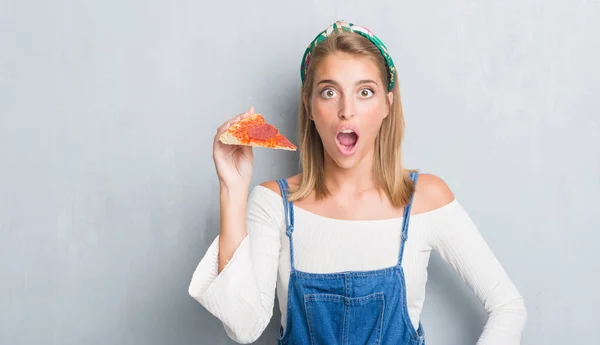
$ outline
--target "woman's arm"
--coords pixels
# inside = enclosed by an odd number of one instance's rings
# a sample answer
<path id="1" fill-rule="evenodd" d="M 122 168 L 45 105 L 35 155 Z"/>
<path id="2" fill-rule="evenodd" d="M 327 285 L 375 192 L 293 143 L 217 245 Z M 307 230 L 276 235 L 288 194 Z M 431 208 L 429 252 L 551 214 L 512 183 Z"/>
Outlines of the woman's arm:
<path id="1" fill-rule="evenodd" d="M 232 257 L 226 265 L 219 265 L 219 253 L 220 235 L 215 239 L 195 270 L 189 288 L 189 294 L 222 322 L 229 337 L 239 343 L 252 343 L 260 337 L 272 317 L 274 302 L 280 244 L 280 231 L 284 223 L 282 201 L 274 196 L 269 190 L 261 187 L 255 187 L 248 197 L 246 223 L 247 235 L 236 248 L 229 248 L 234 250 L 233 254 L 221 252 L 223 257 Z M 236 222 L 227 222 L 232 226 Z M 222 270 L 219 274 L 220 266 Z"/>

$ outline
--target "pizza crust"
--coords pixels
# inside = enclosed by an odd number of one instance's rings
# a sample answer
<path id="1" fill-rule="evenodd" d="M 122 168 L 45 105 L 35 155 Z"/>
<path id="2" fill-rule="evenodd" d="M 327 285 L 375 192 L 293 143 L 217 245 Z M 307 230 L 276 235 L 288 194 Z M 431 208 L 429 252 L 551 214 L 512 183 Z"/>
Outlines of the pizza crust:
<path id="1" fill-rule="evenodd" d="M 230 145 L 241 145 L 241 142 L 234 136 L 226 131 L 221 135 L 219 139 L 222 143 Z"/>

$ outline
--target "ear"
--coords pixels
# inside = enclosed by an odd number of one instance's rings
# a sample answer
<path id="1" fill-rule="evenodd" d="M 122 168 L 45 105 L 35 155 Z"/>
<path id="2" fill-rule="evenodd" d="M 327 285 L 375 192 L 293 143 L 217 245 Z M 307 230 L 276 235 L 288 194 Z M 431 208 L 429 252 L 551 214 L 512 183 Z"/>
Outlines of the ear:
<path id="1" fill-rule="evenodd" d="M 385 117 L 386 117 L 390 114 L 391 110 L 391 107 L 393 103 L 393 92 L 390 91 L 386 96 L 387 96 L 387 112 Z"/>

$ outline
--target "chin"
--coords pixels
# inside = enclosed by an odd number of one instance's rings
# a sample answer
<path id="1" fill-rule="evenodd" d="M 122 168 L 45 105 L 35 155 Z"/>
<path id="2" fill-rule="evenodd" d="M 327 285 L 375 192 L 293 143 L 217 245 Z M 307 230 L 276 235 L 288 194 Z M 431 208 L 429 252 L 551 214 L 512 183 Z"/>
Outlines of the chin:
<path id="1" fill-rule="evenodd" d="M 328 151 L 326 153 L 331 161 L 337 166 L 342 169 L 351 169 L 359 165 L 365 156 L 364 152 L 358 149 L 350 155 L 341 154 L 336 146 L 334 147 L 332 151 Z M 334 154 L 330 154 L 333 151 Z"/>

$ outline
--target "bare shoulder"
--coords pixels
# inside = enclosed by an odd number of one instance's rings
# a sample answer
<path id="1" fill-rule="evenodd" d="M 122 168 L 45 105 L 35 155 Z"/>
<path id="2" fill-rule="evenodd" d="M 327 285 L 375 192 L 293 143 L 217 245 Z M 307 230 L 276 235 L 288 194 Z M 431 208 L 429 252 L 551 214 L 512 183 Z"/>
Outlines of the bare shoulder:
<path id="1" fill-rule="evenodd" d="M 272 181 L 268 181 L 260 184 L 262 186 L 271 190 L 281 196 L 281 192 L 278 184 L 277 181 L 273 180 Z M 297 174 L 297 175 L 289 177 L 286 179 L 289 185 L 292 187 L 299 185 L 301 178 L 301 174 Z"/>
<path id="2" fill-rule="evenodd" d="M 279 195 L 281 195 L 281 194 L 278 183 L 276 181 L 272 180 L 273 181 L 269 181 L 259 184 L 262 186 L 267 188 L 271 190 Z"/>
<path id="3" fill-rule="evenodd" d="M 414 203 L 414 213 L 422 213 L 431 211 L 437 209 L 450 203 L 455 199 L 454 195 L 445 181 L 437 175 L 424 173 L 419 175 L 416 187 Z"/>

